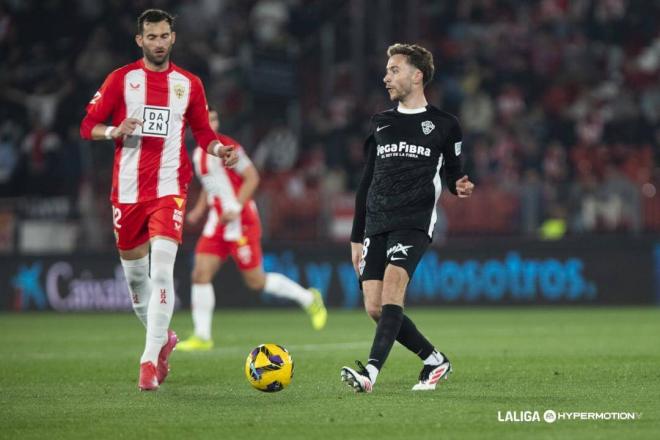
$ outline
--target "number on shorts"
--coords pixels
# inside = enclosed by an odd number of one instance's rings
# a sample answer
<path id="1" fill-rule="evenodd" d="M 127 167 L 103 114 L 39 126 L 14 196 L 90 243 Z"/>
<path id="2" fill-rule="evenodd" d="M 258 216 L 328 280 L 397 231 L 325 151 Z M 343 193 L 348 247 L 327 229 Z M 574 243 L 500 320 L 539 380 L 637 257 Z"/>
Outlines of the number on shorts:
<path id="1" fill-rule="evenodd" d="M 366 265 L 366 263 L 365 259 L 367 255 L 368 251 L 368 247 L 370 244 L 370 237 L 369 239 L 368 237 L 364 239 L 362 251 L 362 257 L 359 263 L 358 267 L 359 275 L 362 276 Z"/>
<path id="2" fill-rule="evenodd" d="M 121 210 L 117 207 L 113 207 L 113 224 L 116 230 L 117 229 L 121 229 L 121 224 L 120 226 L 119 222 L 122 216 Z"/>
<path id="3" fill-rule="evenodd" d="M 362 259 L 366 258 L 368 252 L 368 248 L 370 244 L 370 237 L 369 239 L 368 237 L 364 239 L 362 251 Z"/>

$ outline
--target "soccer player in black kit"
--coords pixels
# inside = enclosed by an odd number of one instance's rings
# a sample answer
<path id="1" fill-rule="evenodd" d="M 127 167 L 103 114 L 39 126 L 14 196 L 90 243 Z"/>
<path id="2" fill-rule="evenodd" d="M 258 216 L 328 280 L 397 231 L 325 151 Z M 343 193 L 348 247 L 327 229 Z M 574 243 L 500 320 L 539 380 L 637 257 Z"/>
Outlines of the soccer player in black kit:
<path id="1" fill-rule="evenodd" d="M 447 377 L 452 368 L 449 359 L 425 338 L 403 311 L 405 291 L 417 265 L 430 242 L 437 216 L 435 207 L 444 183 L 449 191 L 461 198 L 469 197 L 475 187 L 463 173 L 460 159 L 462 136 L 457 118 L 427 103 L 424 92 L 434 73 L 433 58 L 429 51 L 419 45 L 395 44 L 387 49 L 388 60 L 384 82 L 391 100 L 399 102 L 397 107 L 374 115 L 371 122 L 371 133 L 365 144 L 366 166 L 356 197 L 356 208 L 351 237 L 352 262 L 362 285 L 365 308 L 369 316 L 378 324 L 366 367 L 356 360 L 357 369 L 346 367 L 341 368 L 341 378 L 357 392 L 370 392 L 395 340 L 420 357 L 424 364 L 413 390 L 433 390 L 440 379 Z"/>

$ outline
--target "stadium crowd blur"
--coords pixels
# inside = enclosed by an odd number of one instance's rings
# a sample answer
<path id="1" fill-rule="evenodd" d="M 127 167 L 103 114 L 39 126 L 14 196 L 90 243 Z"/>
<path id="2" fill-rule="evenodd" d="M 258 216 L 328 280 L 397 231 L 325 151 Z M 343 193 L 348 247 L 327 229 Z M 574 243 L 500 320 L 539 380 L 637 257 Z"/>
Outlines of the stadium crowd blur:
<path id="1" fill-rule="evenodd" d="M 91 1 L 0 0 L 0 232 L 6 237 L 17 233 L 23 221 L 65 222 L 76 249 L 111 248 L 113 241 L 108 197 L 114 152 L 110 143 L 86 143 L 79 139 L 78 128 L 86 104 L 110 71 L 141 56 L 133 40 L 136 16 L 147 7 L 159 7 L 175 13 L 178 36 L 172 60 L 202 77 L 210 104 L 221 112 L 221 129 L 242 142 L 263 175 L 257 199 L 267 240 L 346 240 L 352 218 L 354 193 L 362 171 L 363 143 L 372 113 L 391 107 L 382 85 L 387 46 L 395 41 L 418 42 L 434 52 L 436 75 L 426 94 L 430 102 L 458 116 L 463 126 L 467 170 L 478 189 L 469 203 L 444 195 L 437 236 L 487 234 L 556 238 L 569 234 L 618 232 L 641 233 L 660 230 L 657 157 L 660 140 L 660 35 L 658 2 L 623 0 L 462 0 L 458 2 L 376 0 L 330 1 L 283 0 Z"/>

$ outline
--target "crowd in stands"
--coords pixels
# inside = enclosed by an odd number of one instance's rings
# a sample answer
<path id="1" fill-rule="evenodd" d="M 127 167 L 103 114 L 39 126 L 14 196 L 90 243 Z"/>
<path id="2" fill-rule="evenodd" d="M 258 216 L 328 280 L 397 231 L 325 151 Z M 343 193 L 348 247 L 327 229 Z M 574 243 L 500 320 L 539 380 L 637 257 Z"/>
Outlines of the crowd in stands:
<path id="1" fill-rule="evenodd" d="M 657 159 L 660 142 L 660 39 L 658 3 L 627 0 L 465 0 L 447 3 L 428 0 L 392 1 L 232 0 L 78 1 L 0 0 L 0 199 L 60 196 L 72 200 L 71 217 L 84 219 L 94 231 L 106 230 L 105 242 L 112 244 L 108 197 L 113 153 L 111 144 L 81 142 L 77 131 L 86 104 L 110 71 L 141 56 L 133 40 L 140 11 L 154 6 L 176 14 L 177 41 L 172 60 L 203 78 L 209 103 L 221 112 L 221 129 L 241 141 L 263 174 L 258 200 L 268 239 L 299 240 L 344 236 L 351 213 L 352 194 L 360 180 L 364 142 L 371 114 L 391 107 L 382 85 L 388 43 L 416 41 L 434 52 L 436 75 L 426 92 L 429 102 L 459 117 L 463 129 L 466 170 L 478 188 L 469 204 L 443 195 L 438 233 L 544 235 L 545 226 L 559 222 L 561 234 L 620 231 L 638 233 L 660 230 Z"/>

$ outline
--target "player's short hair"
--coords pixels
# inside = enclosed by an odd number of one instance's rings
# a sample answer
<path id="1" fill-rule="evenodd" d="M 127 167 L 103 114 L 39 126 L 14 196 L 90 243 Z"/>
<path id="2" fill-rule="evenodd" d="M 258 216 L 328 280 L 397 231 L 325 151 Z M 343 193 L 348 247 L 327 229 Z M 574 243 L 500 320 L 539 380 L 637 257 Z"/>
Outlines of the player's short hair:
<path id="1" fill-rule="evenodd" d="M 423 83 L 425 87 L 432 79 L 434 74 L 433 54 L 425 48 L 416 44 L 409 44 L 397 43 L 388 47 L 386 56 L 391 57 L 398 54 L 406 56 L 408 63 L 420 70 L 423 75 Z"/>
<path id="2" fill-rule="evenodd" d="M 163 10 L 157 9 L 147 9 L 138 17 L 137 24 L 138 30 L 138 34 L 142 34 L 144 30 L 144 22 L 153 23 L 158 23 L 162 21 L 167 21 L 171 29 L 173 29 L 174 21 L 174 16 L 167 12 Z"/>

